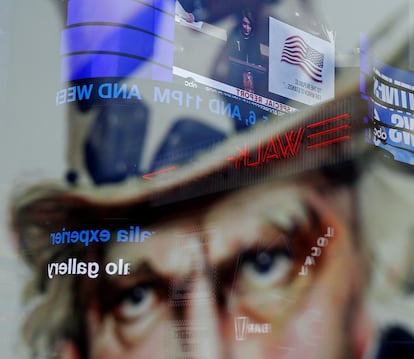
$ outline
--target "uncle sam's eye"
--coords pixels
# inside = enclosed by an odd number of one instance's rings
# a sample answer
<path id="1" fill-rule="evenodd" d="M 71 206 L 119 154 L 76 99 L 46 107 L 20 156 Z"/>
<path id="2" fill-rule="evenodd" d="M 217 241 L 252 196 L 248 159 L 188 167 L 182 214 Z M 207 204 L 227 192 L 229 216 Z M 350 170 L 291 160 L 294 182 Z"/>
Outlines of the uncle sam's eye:
<path id="1" fill-rule="evenodd" d="M 292 267 L 292 260 L 287 250 L 273 249 L 267 249 L 265 250 L 257 250 L 253 252 L 250 251 L 242 256 L 242 264 L 240 270 L 239 280 L 241 280 L 243 285 L 246 285 L 256 287 L 270 287 L 278 284 L 286 279 Z"/>
<path id="2" fill-rule="evenodd" d="M 156 300 L 156 295 L 155 291 L 150 284 L 140 284 L 128 289 L 123 292 L 120 300 L 116 310 L 116 314 L 119 319 L 125 321 L 131 321 L 136 320 L 140 318 L 150 311 L 155 304 Z"/>

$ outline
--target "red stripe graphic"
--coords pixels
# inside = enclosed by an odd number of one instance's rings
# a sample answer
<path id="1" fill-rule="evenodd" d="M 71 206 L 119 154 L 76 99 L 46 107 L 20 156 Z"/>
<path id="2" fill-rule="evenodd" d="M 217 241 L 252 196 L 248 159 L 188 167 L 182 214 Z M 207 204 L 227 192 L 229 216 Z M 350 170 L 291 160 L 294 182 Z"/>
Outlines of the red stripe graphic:
<path id="1" fill-rule="evenodd" d="M 307 146 L 308 149 L 316 148 L 351 139 L 349 132 L 351 130 L 351 126 L 349 122 L 351 118 L 350 114 L 347 113 L 328 118 L 308 125 L 306 129 L 313 129 L 317 131 L 307 135 L 307 138 L 316 140 L 317 142 Z M 347 120 L 346 123 L 337 122 L 342 120 Z M 317 130 L 319 126 L 320 130 Z"/>

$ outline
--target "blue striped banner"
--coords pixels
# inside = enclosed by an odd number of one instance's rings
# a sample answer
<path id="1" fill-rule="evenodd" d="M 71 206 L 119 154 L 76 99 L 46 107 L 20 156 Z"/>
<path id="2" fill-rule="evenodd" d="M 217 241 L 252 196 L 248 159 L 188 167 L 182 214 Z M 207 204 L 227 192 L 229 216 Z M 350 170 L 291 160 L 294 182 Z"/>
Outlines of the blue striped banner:
<path id="1" fill-rule="evenodd" d="M 67 28 L 62 31 L 61 51 L 62 59 L 62 81 L 70 81 L 93 77 L 142 77 L 171 82 L 174 50 L 173 44 L 174 38 L 174 16 L 175 0 L 146 0 L 142 1 L 124 0 L 72 0 L 68 2 Z"/>
<path id="2" fill-rule="evenodd" d="M 82 26 L 64 29 L 62 33 L 62 38 L 61 55 L 69 55 L 74 53 L 97 52 L 105 52 L 128 55 L 143 59 L 151 60 L 162 65 L 169 67 L 173 67 L 173 43 L 160 39 L 154 42 L 152 35 L 136 30 L 104 25 L 92 25 L 88 26 Z M 154 52 L 154 46 L 158 46 L 158 53 Z"/>
<path id="3" fill-rule="evenodd" d="M 155 8 L 135 1 L 127 0 L 71 0 L 68 7 L 67 26 L 70 27 L 76 25 L 96 23 L 102 23 L 117 24 L 137 28 L 172 41 L 174 40 L 174 1 L 168 0 L 161 1 L 160 8 Z M 163 8 L 168 10 L 166 13 Z"/>
<path id="4" fill-rule="evenodd" d="M 67 56 L 62 59 L 62 81 L 69 81 L 90 78 L 113 77 L 135 77 L 151 79 L 159 81 L 172 81 L 172 73 L 171 69 L 167 68 L 141 60 L 129 57 L 111 54 L 96 54 L 90 53 L 88 54 L 80 54 Z"/>

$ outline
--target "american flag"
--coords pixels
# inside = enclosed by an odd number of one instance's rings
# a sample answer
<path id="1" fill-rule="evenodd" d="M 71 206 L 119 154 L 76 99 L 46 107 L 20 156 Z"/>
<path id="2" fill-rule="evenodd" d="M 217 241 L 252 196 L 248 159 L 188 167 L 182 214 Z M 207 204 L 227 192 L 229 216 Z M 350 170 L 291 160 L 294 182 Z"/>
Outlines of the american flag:
<path id="1" fill-rule="evenodd" d="M 324 59 L 324 55 L 311 47 L 300 36 L 294 35 L 286 38 L 283 49 L 281 59 L 282 62 L 286 62 L 290 64 L 299 66 L 311 79 L 319 83 L 323 82 L 322 81 L 322 72 Z"/>

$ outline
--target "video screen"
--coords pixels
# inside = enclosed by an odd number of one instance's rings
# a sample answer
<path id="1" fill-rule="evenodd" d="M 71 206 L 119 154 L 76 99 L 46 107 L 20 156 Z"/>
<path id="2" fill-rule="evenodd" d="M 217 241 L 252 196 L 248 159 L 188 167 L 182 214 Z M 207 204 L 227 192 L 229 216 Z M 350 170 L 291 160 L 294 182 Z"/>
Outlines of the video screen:
<path id="1" fill-rule="evenodd" d="M 199 86 L 205 90 L 211 89 L 223 92 L 225 96 L 247 100 L 252 104 L 269 111 L 287 113 L 296 109 L 283 105 L 290 100 L 310 105 L 331 99 L 334 95 L 334 47 L 333 32 L 321 24 L 311 33 L 300 29 L 306 24 L 300 24 L 299 28 L 279 20 L 271 11 L 252 11 L 240 5 L 236 8 L 222 6 L 227 21 L 217 21 L 220 15 L 214 14 L 215 9 L 209 2 L 175 1 L 138 2 L 131 0 L 121 0 L 116 6 L 110 1 L 72 1 L 68 2 L 66 27 L 62 34 L 62 80 L 69 81 L 91 78 L 122 77 L 128 76 L 179 83 L 192 88 Z M 90 87 L 86 86 L 86 94 L 78 93 L 79 101 L 90 97 Z M 57 102 L 65 102 L 63 96 Z M 100 97 L 110 96 L 107 92 Z M 117 97 L 116 89 L 113 98 Z"/>

